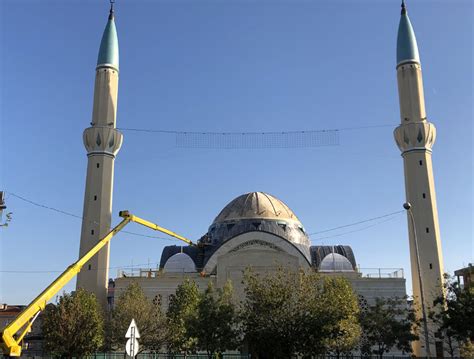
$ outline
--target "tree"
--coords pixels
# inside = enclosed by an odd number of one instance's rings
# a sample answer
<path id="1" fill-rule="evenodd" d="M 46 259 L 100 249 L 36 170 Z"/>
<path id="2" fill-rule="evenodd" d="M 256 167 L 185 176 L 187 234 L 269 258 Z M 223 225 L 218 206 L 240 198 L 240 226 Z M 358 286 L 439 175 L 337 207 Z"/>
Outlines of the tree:
<path id="1" fill-rule="evenodd" d="M 228 349 L 234 349 L 238 347 L 240 342 L 240 335 L 237 321 L 238 317 L 235 306 L 232 301 L 233 290 L 230 282 L 227 282 L 223 289 L 215 289 L 211 281 L 204 293 L 200 293 L 196 316 L 190 316 L 188 323 L 188 336 L 196 338 L 196 345 L 197 349 L 206 351 L 210 359 L 214 353 L 221 353 Z"/>
<path id="2" fill-rule="evenodd" d="M 81 289 L 79 289 L 71 295 L 65 293 L 61 296 L 57 305 L 48 305 L 44 311 L 42 329 L 44 337 L 44 349 L 55 356 L 64 357 L 82 357 L 86 355 L 92 354 L 102 347 L 104 340 L 104 320 L 102 310 L 94 294 Z"/>
<path id="3" fill-rule="evenodd" d="M 155 351 L 162 349 L 165 343 L 167 334 L 166 329 L 166 320 L 161 308 L 161 304 L 158 297 L 152 300 L 147 298 L 142 288 L 136 282 L 132 282 L 127 288 L 119 297 L 111 313 L 108 326 L 109 342 L 109 348 L 123 350 L 126 341 L 125 336 L 127 329 L 134 318 L 140 334 L 140 351 L 146 350 Z"/>
<path id="4" fill-rule="evenodd" d="M 354 293 L 350 284 L 345 278 L 339 277 L 325 277 L 322 281 L 322 287 L 320 290 L 320 294 L 318 299 L 324 319 L 323 327 L 327 335 L 325 342 L 325 349 L 333 353 L 338 357 L 343 353 L 348 353 L 358 345 L 361 333 L 359 321 L 359 312 L 360 310 L 357 296 Z"/>
<path id="5" fill-rule="evenodd" d="M 429 316 L 438 329 L 434 336 L 439 340 L 443 340 L 446 349 L 451 357 L 457 356 L 458 350 L 466 350 L 474 340 L 474 327 L 472 323 L 474 323 L 474 287 L 461 288 L 458 282 L 453 278 L 446 274 L 444 283 L 445 295 L 437 298 L 434 302 L 434 309 L 430 311 Z"/>
<path id="6" fill-rule="evenodd" d="M 250 270 L 246 271 L 244 275 L 245 291 L 246 297 L 242 307 L 242 320 L 245 340 L 251 353 L 259 358 L 289 358 L 296 352 L 298 338 L 300 333 L 299 327 L 295 313 L 299 311 L 298 307 L 297 274 L 291 272 L 287 273 L 280 269 L 274 274 L 265 276 L 261 278 Z"/>
<path id="7" fill-rule="evenodd" d="M 344 278 L 322 277 L 314 272 L 293 272 L 280 269 L 275 274 L 260 277 L 247 270 L 244 279 L 246 285 L 246 297 L 242 311 L 243 327 L 246 341 L 251 351 L 260 357 L 285 358 L 298 354 L 309 356 L 333 352 L 337 354 L 351 350 L 358 342 L 360 331 L 358 323 L 358 306 L 357 299 L 349 283 Z"/>
<path id="8" fill-rule="evenodd" d="M 199 290 L 195 282 L 187 279 L 182 283 L 178 287 L 175 294 L 171 296 L 167 313 L 168 336 L 167 343 L 168 351 L 173 352 L 180 352 L 189 353 L 196 350 L 197 338 L 189 336 L 189 322 L 195 320 L 198 312 L 197 308 L 199 303 Z"/>
<path id="9" fill-rule="evenodd" d="M 362 329 L 361 351 L 365 354 L 375 354 L 382 358 L 383 354 L 395 347 L 400 350 L 410 353 L 412 351 L 411 346 L 411 342 L 418 339 L 418 336 L 413 332 L 417 325 L 414 309 L 408 307 L 406 298 L 401 299 L 397 298 L 376 298 L 374 305 L 370 305 L 361 297 L 361 304 L 360 321 Z"/>

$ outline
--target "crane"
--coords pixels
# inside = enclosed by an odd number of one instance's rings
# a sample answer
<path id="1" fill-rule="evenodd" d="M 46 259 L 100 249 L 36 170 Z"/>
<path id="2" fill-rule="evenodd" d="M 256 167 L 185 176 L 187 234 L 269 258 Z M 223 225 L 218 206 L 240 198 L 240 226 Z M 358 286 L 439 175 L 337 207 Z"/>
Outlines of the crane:
<path id="1" fill-rule="evenodd" d="M 83 265 L 95 255 L 101 249 L 120 231 L 130 222 L 134 222 L 157 231 L 161 232 L 185 242 L 190 245 L 195 245 L 192 241 L 154 223 L 133 215 L 127 211 L 120 211 L 119 215 L 123 219 L 116 226 L 91 249 L 87 253 L 72 264 L 44 290 L 10 323 L 5 327 L 1 333 L 0 347 L 5 355 L 16 357 L 20 357 L 22 348 L 21 344 L 24 337 L 30 331 L 34 321 L 45 307 L 49 300 L 53 298 L 60 289 L 79 273 Z"/>

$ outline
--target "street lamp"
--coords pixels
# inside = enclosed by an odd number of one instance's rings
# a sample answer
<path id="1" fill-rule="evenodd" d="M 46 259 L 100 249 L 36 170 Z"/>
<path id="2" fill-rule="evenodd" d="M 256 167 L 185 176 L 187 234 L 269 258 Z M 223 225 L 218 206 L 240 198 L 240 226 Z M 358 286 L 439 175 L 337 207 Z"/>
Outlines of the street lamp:
<path id="1" fill-rule="evenodd" d="M 420 290 L 420 295 L 422 314 L 423 327 L 424 331 L 426 350 L 426 354 L 428 358 L 431 358 L 431 353 L 429 341 L 429 336 L 427 320 L 424 297 L 423 285 L 421 273 L 419 254 L 417 233 L 416 230 L 414 216 L 412 212 L 411 205 L 409 202 L 403 203 L 403 208 L 407 211 L 411 220 L 412 227 L 413 229 L 414 239 L 415 255 L 417 264 L 417 268 Z"/>

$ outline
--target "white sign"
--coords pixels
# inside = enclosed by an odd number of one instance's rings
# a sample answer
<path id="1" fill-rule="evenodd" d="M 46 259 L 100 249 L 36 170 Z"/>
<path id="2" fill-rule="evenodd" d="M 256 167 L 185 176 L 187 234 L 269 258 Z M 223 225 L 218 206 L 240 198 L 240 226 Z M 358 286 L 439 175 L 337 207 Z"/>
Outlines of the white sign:
<path id="1" fill-rule="evenodd" d="M 141 338 L 136 324 L 134 319 L 133 318 L 128 329 L 126 333 L 125 338 L 128 338 L 126 345 L 126 351 L 129 356 L 134 357 L 138 353 L 139 349 L 139 344 L 137 338 Z"/>
<path id="2" fill-rule="evenodd" d="M 139 345 L 138 340 L 134 339 L 135 340 L 129 339 L 128 338 L 126 345 L 126 352 L 130 357 L 134 358 L 136 354 L 137 354 L 139 349 Z"/>

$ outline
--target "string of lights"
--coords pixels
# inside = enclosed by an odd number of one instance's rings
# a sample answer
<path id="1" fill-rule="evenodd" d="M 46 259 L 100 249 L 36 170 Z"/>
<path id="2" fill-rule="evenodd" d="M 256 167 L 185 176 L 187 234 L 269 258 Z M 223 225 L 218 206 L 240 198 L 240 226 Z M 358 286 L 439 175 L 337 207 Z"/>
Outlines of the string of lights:
<path id="1" fill-rule="evenodd" d="M 385 125 L 373 125 L 359 126 L 339 128 L 331 129 L 309 130 L 283 131 L 266 131 L 240 132 L 236 131 L 232 132 L 202 131 L 188 131 L 166 130 L 155 129 L 137 128 L 131 128 L 119 127 L 116 129 L 123 131 L 153 133 L 186 135 L 190 134 L 211 135 L 224 135 L 222 136 L 231 135 L 260 135 L 289 134 L 316 133 L 324 132 L 345 131 L 364 129 L 378 128 L 391 127 L 395 127 L 391 124 L 387 124 Z"/>
<path id="2" fill-rule="evenodd" d="M 370 126 L 363 126 L 334 129 L 310 130 L 289 131 L 249 132 L 239 132 L 183 131 L 137 128 L 118 128 L 119 130 L 124 131 L 147 133 L 156 133 L 175 136 L 175 145 L 180 148 L 235 149 L 252 149 L 275 148 L 307 148 L 325 146 L 335 146 L 339 145 L 339 133 L 342 131 L 386 127 L 392 127 L 392 125 L 374 125 Z"/>

